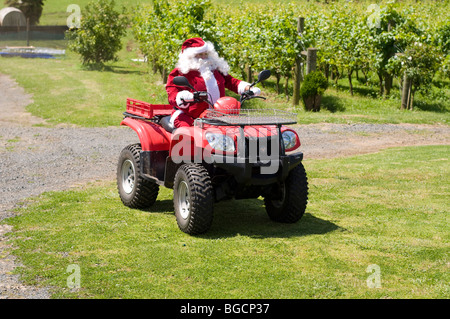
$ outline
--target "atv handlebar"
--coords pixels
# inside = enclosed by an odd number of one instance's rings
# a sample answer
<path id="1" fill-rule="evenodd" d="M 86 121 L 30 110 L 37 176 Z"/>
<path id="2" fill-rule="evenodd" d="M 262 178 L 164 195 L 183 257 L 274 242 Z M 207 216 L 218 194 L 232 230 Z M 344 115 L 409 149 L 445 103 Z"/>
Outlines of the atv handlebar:
<path id="1" fill-rule="evenodd" d="M 250 90 L 243 92 L 241 95 L 240 101 L 241 105 L 247 100 L 255 98 L 260 98 L 266 100 L 266 98 L 261 96 L 258 96 L 254 95 L 254 92 Z"/>
<path id="2" fill-rule="evenodd" d="M 209 93 L 204 91 L 198 91 L 193 93 L 194 97 L 194 101 L 185 101 L 184 99 L 180 99 L 184 102 L 191 103 L 207 102 L 209 105 L 213 106 L 213 105 L 208 97 L 209 97 Z M 261 96 L 256 96 L 253 91 L 249 90 L 242 93 L 240 99 L 241 106 L 247 100 L 255 98 L 259 98 L 265 100 L 266 100 L 266 98 Z"/>
<path id="3" fill-rule="evenodd" d="M 193 103 L 206 102 L 210 105 L 213 106 L 209 98 L 209 92 L 199 91 L 195 90 L 193 86 L 189 82 L 186 77 L 182 76 L 178 76 L 173 79 L 173 83 L 176 85 L 183 86 L 191 88 L 194 92 L 194 99 Z M 260 96 L 256 96 L 250 89 L 256 84 L 265 80 L 270 77 L 270 70 L 265 70 L 259 73 L 257 81 L 256 81 L 250 85 L 248 90 L 242 93 L 240 99 L 241 105 L 247 100 L 254 98 L 260 98 L 265 100 L 267 98 Z M 185 101 L 183 98 L 182 100 L 184 103 Z M 188 101 L 191 103 L 193 101 Z"/>
<path id="4" fill-rule="evenodd" d="M 183 99 L 180 100 L 184 102 L 182 103 L 193 103 L 206 102 L 211 105 L 213 105 L 212 104 L 209 99 L 209 93 L 205 91 L 195 91 L 193 94 L 194 98 L 193 101 L 186 101 Z"/>

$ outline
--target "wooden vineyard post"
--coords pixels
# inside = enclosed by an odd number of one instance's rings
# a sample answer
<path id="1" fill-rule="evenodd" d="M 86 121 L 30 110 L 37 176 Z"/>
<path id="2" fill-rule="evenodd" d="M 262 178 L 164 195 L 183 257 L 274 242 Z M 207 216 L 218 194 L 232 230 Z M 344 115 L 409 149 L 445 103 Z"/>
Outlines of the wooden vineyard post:
<path id="1" fill-rule="evenodd" d="M 315 48 L 308 48 L 307 51 L 307 61 L 306 74 L 308 74 L 316 70 L 317 51 L 317 49 Z"/>
<path id="2" fill-rule="evenodd" d="M 302 79 L 302 60 L 303 60 L 300 55 L 297 55 L 296 58 L 295 62 L 294 75 L 293 98 L 293 106 L 297 106 L 299 105 L 300 97 L 300 87 Z M 301 17 L 299 17 L 297 23 L 297 32 L 301 35 L 303 34 L 304 28 L 304 22 L 305 18 Z"/>
<path id="3" fill-rule="evenodd" d="M 412 109 L 411 96 L 411 80 L 407 75 L 405 71 L 404 78 L 402 92 L 401 109 Z"/>
<path id="4" fill-rule="evenodd" d="M 26 40 L 27 42 L 26 46 L 29 47 L 30 43 L 30 20 L 28 17 L 26 20 Z"/>

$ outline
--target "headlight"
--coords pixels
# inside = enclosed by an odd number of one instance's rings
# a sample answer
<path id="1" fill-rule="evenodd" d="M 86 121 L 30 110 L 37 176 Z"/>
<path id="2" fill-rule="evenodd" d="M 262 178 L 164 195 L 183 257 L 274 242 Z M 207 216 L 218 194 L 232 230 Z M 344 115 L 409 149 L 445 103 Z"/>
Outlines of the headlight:
<path id="1" fill-rule="evenodd" d="M 295 133 L 291 131 L 286 131 L 282 133 L 282 136 L 285 149 L 290 149 L 294 147 L 297 143 L 297 137 Z"/>
<path id="2" fill-rule="evenodd" d="M 206 132 L 205 136 L 209 144 L 213 149 L 226 152 L 234 152 L 235 150 L 234 140 L 230 137 L 219 133 Z"/>

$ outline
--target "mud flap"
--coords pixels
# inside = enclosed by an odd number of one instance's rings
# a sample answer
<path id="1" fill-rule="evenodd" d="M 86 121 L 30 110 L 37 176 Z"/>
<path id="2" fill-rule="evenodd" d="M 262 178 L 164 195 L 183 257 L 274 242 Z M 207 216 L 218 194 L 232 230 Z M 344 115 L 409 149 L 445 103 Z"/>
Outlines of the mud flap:
<path id="1" fill-rule="evenodd" d="M 140 171 L 142 176 L 147 179 L 152 180 L 159 184 L 163 185 L 164 183 L 165 168 L 166 160 L 168 156 L 169 152 L 167 151 L 140 151 Z"/>

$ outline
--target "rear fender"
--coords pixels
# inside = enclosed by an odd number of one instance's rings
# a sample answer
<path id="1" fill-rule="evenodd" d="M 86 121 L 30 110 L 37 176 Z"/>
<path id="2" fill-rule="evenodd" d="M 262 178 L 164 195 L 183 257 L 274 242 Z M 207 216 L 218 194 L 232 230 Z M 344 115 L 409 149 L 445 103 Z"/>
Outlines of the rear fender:
<path id="1" fill-rule="evenodd" d="M 141 144 L 142 151 L 164 151 L 169 150 L 171 138 L 171 133 L 168 132 L 160 126 L 154 123 L 135 119 L 131 118 L 125 118 L 121 123 L 121 125 L 129 127 L 134 130 L 137 134 Z"/>

